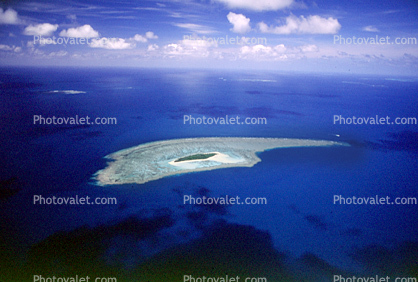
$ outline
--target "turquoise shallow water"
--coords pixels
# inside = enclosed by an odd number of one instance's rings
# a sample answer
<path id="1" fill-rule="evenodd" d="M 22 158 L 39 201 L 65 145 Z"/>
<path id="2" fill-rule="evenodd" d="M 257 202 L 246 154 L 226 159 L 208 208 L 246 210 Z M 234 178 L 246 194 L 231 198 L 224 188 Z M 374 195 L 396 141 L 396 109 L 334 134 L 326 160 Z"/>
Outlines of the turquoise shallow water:
<path id="1" fill-rule="evenodd" d="M 2 185 L 20 191 L 12 196 L 6 196 L 0 201 L 2 221 L 1 238 L 10 272 L 17 266 L 27 268 L 29 273 L 35 269 L 48 273 L 59 273 L 54 263 L 58 261 L 62 273 L 117 273 L 122 281 L 162 281 L 154 270 L 159 268 L 168 281 L 176 281 L 185 272 L 197 275 L 233 273 L 239 275 L 266 276 L 271 281 L 327 281 L 335 273 L 411 275 L 416 267 L 416 206 L 333 205 L 333 195 L 368 197 L 382 196 L 399 197 L 417 197 L 417 125 L 333 125 L 333 115 L 366 116 L 417 117 L 417 81 L 389 80 L 385 77 L 330 76 L 239 72 L 218 72 L 124 69 L 2 69 L 0 73 L 1 158 L 7 165 L 0 168 L 1 180 L 12 180 Z M 205 136 L 278 137 L 321 139 L 350 142 L 351 147 L 274 149 L 258 154 L 263 161 L 251 168 L 231 168 L 173 176 L 139 185 L 94 186 L 90 177 L 106 165 L 105 155 L 147 142 L 167 139 Z M 32 204 L 34 194 L 49 196 L 64 196 L 117 197 L 118 206 L 41 206 Z M 70 126 L 33 126 L 33 115 L 117 117 L 118 125 Z M 267 198 L 267 205 L 196 206 L 183 204 L 184 195 L 220 197 L 224 195 Z M 184 115 L 223 117 L 227 115 L 268 118 L 265 125 L 189 125 L 183 123 Z M 86 92 L 72 95 L 54 90 L 72 90 Z"/>

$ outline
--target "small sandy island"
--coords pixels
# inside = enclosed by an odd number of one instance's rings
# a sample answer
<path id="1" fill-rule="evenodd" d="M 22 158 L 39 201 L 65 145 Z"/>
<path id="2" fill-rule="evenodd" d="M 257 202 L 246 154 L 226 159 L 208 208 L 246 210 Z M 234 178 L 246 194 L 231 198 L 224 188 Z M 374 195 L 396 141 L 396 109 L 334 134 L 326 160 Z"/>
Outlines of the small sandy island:
<path id="1" fill-rule="evenodd" d="M 169 162 L 170 165 L 178 167 L 182 169 L 196 169 L 201 167 L 205 167 L 205 161 L 206 163 L 209 161 L 216 162 L 220 164 L 230 164 L 242 162 L 244 161 L 243 159 L 235 158 L 229 156 L 229 155 L 218 152 L 210 152 L 207 154 L 213 154 L 215 155 L 208 158 L 202 159 L 187 160 L 185 161 L 180 161 L 174 160 Z"/>
<path id="2" fill-rule="evenodd" d="M 276 138 L 263 138 L 212 137 L 208 138 L 194 138 L 167 140 L 148 143 L 116 152 L 105 157 L 114 160 L 104 169 L 96 172 L 95 177 L 98 185 L 124 184 L 135 183 L 142 184 L 150 181 L 177 174 L 232 167 L 251 167 L 260 161 L 255 152 L 260 152 L 271 149 L 278 148 L 322 146 L 349 146 L 348 144 L 340 142 L 321 140 Z"/>

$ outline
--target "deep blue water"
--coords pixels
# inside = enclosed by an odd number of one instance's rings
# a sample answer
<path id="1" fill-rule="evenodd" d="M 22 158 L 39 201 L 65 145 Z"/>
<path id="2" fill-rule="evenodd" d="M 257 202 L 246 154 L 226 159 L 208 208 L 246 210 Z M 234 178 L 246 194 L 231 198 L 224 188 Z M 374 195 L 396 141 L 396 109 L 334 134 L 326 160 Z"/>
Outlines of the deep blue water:
<path id="1" fill-rule="evenodd" d="M 417 173 L 418 132 L 417 125 L 333 125 L 333 115 L 351 116 L 418 117 L 418 79 L 369 76 L 312 75 L 250 72 L 144 69 L 2 68 L 0 72 L 0 157 L 2 161 L 0 176 L 4 187 L 20 191 L 12 196 L 5 195 L 0 203 L 2 220 L 2 240 L 18 265 L 25 265 L 33 244 L 42 242 L 58 231 L 68 231 L 68 237 L 75 236 L 72 232 L 85 224 L 93 234 L 100 227 L 125 231 L 108 234 L 111 242 L 103 256 L 108 264 L 121 260 L 120 267 L 136 273 L 134 269 L 161 252 L 209 238 L 215 222 L 222 219 L 226 230 L 232 226 L 251 226 L 266 236 L 277 252 L 285 254 L 287 267 L 291 273 L 326 273 L 319 265 L 323 262 L 327 264 L 327 273 L 347 271 L 354 273 L 399 273 L 409 275 L 417 266 L 408 262 L 415 258 L 418 235 L 416 224 L 418 218 L 417 205 L 372 206 L 333 205 L 333 195 L 368 197 L 377 195 L 394 197 L 418 197 Z M 350 142 L 351 147 L 275 149 L 260 154 L 261 162 L 251 168 L 232 168 L 170 177 L 140 185 L 93 186 L 92 174 L 106 166 L 104 155 L 146 142 L 178 138 L 206 136 L 275 137 L 322 139 Z M 182 195 L 204 193 L 213 196 L 266 197 L 268 205 L 205 208 L 182 205 Z M 32 204 L 33 195 L 64 196 L 117 197 L 119 205 L 115 206 L 41 206 Z M 33 115 L 63 116 L 117 117 L 117 125 L 65 126 L 33 125 Z M 269 123 L 262 125 L 183 125 L 183 115 L 218 117 L 238 115 L 242 117 L 265 117 Z M 142 238 L 128 239 L 127 231 L 118 225 L 133 217 L 142 219 L 157 218 L 155 222 L 160 229 Z M 159 226 L 167 217 L 157 217 L 162 212 L 174 221 L 169 227 Z M 86 93 L 65 94 L 62 90 L 74 90 Z M 384 260 L 389 267 L 379 268 L 378 262 Z M 110 254 L 119 252 L 123 254 L 120 260 Z M 409 253 L 401 248 L 407 241 Z M 403 267 L 398 261 L 407 261 Z"/>

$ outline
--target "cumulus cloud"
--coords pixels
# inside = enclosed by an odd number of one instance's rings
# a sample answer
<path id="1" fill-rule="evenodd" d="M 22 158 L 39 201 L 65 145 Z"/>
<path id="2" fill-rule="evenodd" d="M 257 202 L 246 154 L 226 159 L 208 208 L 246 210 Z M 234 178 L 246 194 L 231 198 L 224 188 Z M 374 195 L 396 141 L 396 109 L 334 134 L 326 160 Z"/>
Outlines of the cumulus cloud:
<path id="1" fill-rule="evenodd" d="M 131 38 L 132 40 L 143 43 L 147 42 L 148 40 L 147 38 L 141 35 L 137 34 L 132 38 Z"/>
<path id="2" fill-rule="evenodd" d="M 2 10 L 4 9 L 0 8 L 0 24 L 9 24 L 13 25 L 18 24 L 21 22 L 18 17 L 18 15 L 16 11 L 12 9 Z"/>
<path id="3" fill-rule="evenodd" d="M 376 27 L 369 25 L 370 26 L 363 27 L 362 31 L 363 29 L 363 31 L 374 32 L 379 32 L 379 31 Z"/>
<path id="4" fill-rule="evenodd" d="M 231 30 L 236 33 L 241 33 L 241 34 L 249 32 L 251 30 L 250 23 L 250 19 L 245 17 L 243 14 L 236 14 L 232 12 L 229 12 L 229 13 L 227 16 L 228 21 L 233 25 L 233 28 Z"/>
<path id="5" fill-rule="evenodd" d="M 70 28 L 67 30 L 62 30 L 59 35 L 63 37 L 83 38 L 92 38 L 99 37 L 99 33 L 95 30 L 89 25 L 85 25 L 75 28 Z"/>
<path id="6" fill-rule="evenodd" d="M 149 31 L 147 32 L 146 32 L 144 36 L 139 34 L 137 34 L 133 37 L 129 39 L 138 42 L 144 43 L 148 42 L 148 39 L 158 39 L 158 36 L 153 33 L 154 32 Z"/>
<path id="7" fill-rule="evenodd" d="M 178 55 L 182 54 L 183 50 L 183 47 L 181 45 L 173 43 L 164 46 L 164 53 L 167 55 Z"/>
<path id="8" fill-rule="evenodd" d="M 259 30 L 263 33 L 284 34 L 300 33 L 305 34 L 335 34 L 340 30 L 341 26 L 337 19 L 331 18 L 333 17 L 326 18 L 316 15 L 311 15 L 306 18 L 303 16 L 297 17 L 293 15 L 286 18 L 286 24 L 281 26 L 269 26 L 263 22 L 258 23 Z"/>
<path id="9" fill-rule="evenodd" d="M 217 47 L 217 43 L 213 41 L 202 40 L 184 39 L 177 43 L 169 44 L 163 47 L 163 54 L 170 57 L 181 56 L 202 57 L 206 57 L 210 56 L 212 51 L 213 51 L 213 47 Z"/>
<path id="10" fill-rule="evenodd" d="M 293 0 L 216 0 L 214 1 L 220 2 L 227 5 L 230 8 L 237 9 L 235 8 L 244 9 L 258 11 L 273 11 L 281 9 L 283 9 L 290 6 L 293 2 Z"/>
<path id="11" fill-rule="evenodd" d="M 286 52 L 287 49 L 284 44 L 278 44 L 280 45 L 276 45 L 274 48 L 275 51 L 279 53 L 283 53 Z"/>
<path id="12" fill-rule="evenodd" d="M 245 45 L 238 48 L 219 48 L 219 47 L 216 41 L 204 40 L 184 39 L 175 43 L 168 44 L 160 48 L 158 52 L 165 57 L 174 58 L 183 58 L 187 57 L 194 58 L 211 58 L 216 59 L 228 57 L 232 60 L 240 59 L 254 61 L 272 61 L 295 60 L 307 57 L 316 57 L 320 56 L 319 48 L 315 45 L 284 46 L 284 44 L 272 45 L 259 44 L 255 45 Z M 147 51 L 154 51 L 158 49 L 150 46 Z"/>
<path id="13" fill-rule="evenodd" d="M 57 24 L 43 23 L 44 24 L 30 25 L 25 28 L 23 33 L 26 35 L 43 36 L 49 36 L 51 35 L 57 30 L 58 26 Z"/>
<path id="14" fill-rule="evenodd" d="M 104 38 L 96 39 L 92 39 L 89 45 L 90 47 L 95 48 L 99 48 L 115 50 L 127 49 L 131 49 L 135 47 L 135 43 L 127 42 L 125 39 L 121 38 L 110 38 L 102 37 Z"/>
<path id="15" fill-rule="evenodd" d="M 250 58 L 255 59 L 273 59 L 280 60 L 287 59 L 288 57 L 285 53 L 287 49 L 283 44 L 282 44 L 271 47 L 269 46 L 260 45 L 250 46 L 244 46 L 240 48 L 240 57 L 248 59 Z"/>
<path id="16" fill-rule="evenodd" d="M 147 33 L 146 31 L 145 37 L 149 39 L 158 39 L 158 36 L 153 33 L 154 32 L 149 31 Z"/>
<path id="17" fill-rule="evenodd" d="M 244 46 L 240 48 L 239 53 L 240 58 L 246 59 L 261 60 L 280 60 L 295 59 L 299 59 L 315 52 L 318 52 L 318 47 L 315 45 L 306 45 L 290 47 L 286 47 L 283 43 L 275 46 L 267 46 L 260 44 L 252 46 Z"/>

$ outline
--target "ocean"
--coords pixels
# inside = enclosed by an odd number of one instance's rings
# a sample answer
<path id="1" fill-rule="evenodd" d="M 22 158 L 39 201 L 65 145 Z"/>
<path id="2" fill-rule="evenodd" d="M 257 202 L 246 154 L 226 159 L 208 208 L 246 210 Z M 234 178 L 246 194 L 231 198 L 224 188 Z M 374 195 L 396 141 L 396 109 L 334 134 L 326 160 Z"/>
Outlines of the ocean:
<path id="1" fill-rule="evenodd" d="M 418 273 L 417 204 L 396 205 L 346 204 L 334 203 L 334 197 L 363 197 L 418 198 L 418 133 L 417 124 L 342 124 L 333 121 L 337 117 L 378 118 L 418 118 L 418 78 L 405 77 L 212 70 L 116 68 L 35 68 L 1 67 L 0 72 L 0 155 L 2 162 L 0 169 L 1 256 L 8 281 L 21 281 L 34 275 L 52 276 L 89 275 L 118 277 L 118 281 L 182 281 L 185 275 L 213 277 L 230 276 L 265 277 L 270 281 L 332 281 L 335 274 L 343 277 L 364 276 L 416 277 Z M 106 167 L 108 154 L 151 141 L 198 137 L 266 137 L 320 139 L 347 142 L 350 146 L 273 149 L 258 154 L 262 161 L 251 168 L 230 168 L 178 175 L 142 184 L 96 186 L 93 177 L 97 171 Z M 34 205 L 34 194 L 45 197 L 108 197 L 117 199 L 116 205 Z M 256 205 L 190 205 L 182 203 L 184 195 L 216 197 L 265 198 L 268 203 Z M 34 124 L 34 116 L 116 118 L 117 124 L 71 125 Z M 218 118 L 229 116 L 264 118 L 265 124 L 191 124 L 183 122 L 185 116 Z"/>

